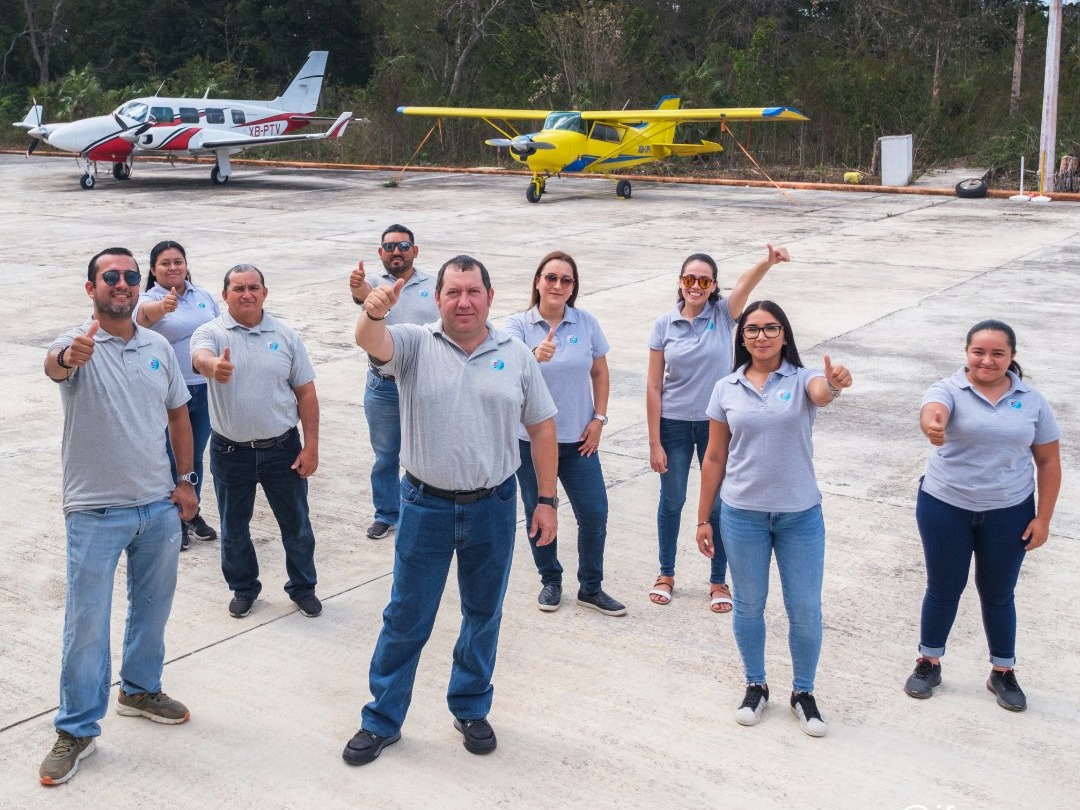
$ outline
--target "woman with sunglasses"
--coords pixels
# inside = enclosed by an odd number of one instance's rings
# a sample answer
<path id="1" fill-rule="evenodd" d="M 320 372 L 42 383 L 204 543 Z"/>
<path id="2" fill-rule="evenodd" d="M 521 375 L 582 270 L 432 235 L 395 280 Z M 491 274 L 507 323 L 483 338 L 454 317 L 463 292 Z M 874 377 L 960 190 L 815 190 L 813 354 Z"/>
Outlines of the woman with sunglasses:
<path id="1" fill-rule="evenodd" d="M 189 347 L 190 338 L 197 327 L 217 317 L 219 313 L 217 301 L 210 292 L 192 283 L 184 248 L 178 242 L 165 240 L 155 245 L 150 252 L 150 265 L 144 294 L 140 296 L 134 316 L 138 325 L 152 329 L 168 339 L 180 363 L 191 398 L 187 405 L 194 440 L 194 470 L 198 478 L 195 488 L 200 500 L 203 482 L 203 460 L 210 433 L 206 378 L 192 370 Z M 191 536 L 204 541 L 217 539 L 217 532 L 197 513 L 191 521 L 184 522 L 181 549 L 186 551 Z M 170 448 L 169 455 L 171 464 L 173 460 Z"/>
<path id="2" fill-rule="evenodd" d="M 825 532 L 812 458 L 812 426 L 818 409 L 831 403 L 853 381 L 848 370 L 824 356 L 824 372 L 803 367 L 788 318 L 779 306 L 769 300 L 748 304 L 737 326 L 734 371 L 715 384 L 708 407 L 709 440 L 702 466 L 696 543 L 703 554 L 714 559 L 722 551 L 711 518 L 719 492 L 721 534 L 735 585 L 733 630 L 742 660 L 747 684 L 743 702 L 734 715 L 741 725 L 757 724 L 769 698 L 764 659 L 766 628 L 764 614 L 768 592 L 771 560 L 775 554 L 789 625 L 788 641 L 793 671 L 791 707 L 806 735 L 823 737 L 828 729 L 818 710 L 813 692 L 822 636 L 821 590 L 824 564 Z"/>
<path id="3" fill-rule="evenodd" d="M 720 298 L 717 263 L 705 253 L 694 253 L 685 260 L 680 271 L 676 307 L 656 321 L 651 334 L 646 401 L 651 469 L 660 474 L 660 494 L 657 515 L 660 571 L 648 596 L 655 605 L 668 605 L 673 595 L 676 552 L 692 457 L 696 454 L 699 464 L 707 446 L 709 422 L 705 412 L 715 382 L 732 370 L 732 331 L 749 296 L 773 265 L 791 260 L 786 248 L 767 245 L 767 256 L 741 275 L 727 298 Z M 710 609 L 716 613 L 728 613 L 732 609 L 731 592 L 726 582 L 726 560 L 721 543 L 712 561 L 709 585 Z M 709 518 L 719 538 L 719 501 Z"/>
<path id="4" fill-rule="evenodd" d="M 626 607 L 602 590 L 603 562 L 608 512 L 606 489 L 598 453 L 602 430 L 608 421 L 609 376 L 606 355 L 609 345 L 596 319 L 589 313 L 574 307 L 580 283 L 575 259 L 560 250 L 543 256 L 535 273 L 529 310 L 510 316 L 504 327 L 507 333 L 523 341 L 532 351 L 559 411 L 555 418 L 559 452 L 558 475 L 578 523 L 578 604 L 611 616 L 625 615 Z M 542 588 L 537 600 L 540 611 L 556 611 L 561 602 L 563 569 L 557 557 L 557 541 L 537 547 L 536 538 L 529 537 Z M 522 429 L 519 433 L 521 464 L 517 474 L 526 516 L 528 526 L 538 502 L 538 487 L 527 433 Z"/>

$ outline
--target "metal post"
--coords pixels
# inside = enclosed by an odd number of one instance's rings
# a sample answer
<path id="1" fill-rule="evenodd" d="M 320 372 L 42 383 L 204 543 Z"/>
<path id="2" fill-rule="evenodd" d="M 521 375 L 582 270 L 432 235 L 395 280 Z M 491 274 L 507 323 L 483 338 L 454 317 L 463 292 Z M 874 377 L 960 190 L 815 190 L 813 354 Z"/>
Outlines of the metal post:
<path id="1" fill-rule="evenodd" d="M 1050 0 L 1045 62 L 1045 70 L 1039 164 L 1039 190 L 1042 195 L 1054 191 L 1056 131 L 1062 9 L 1062 0 Z"/>

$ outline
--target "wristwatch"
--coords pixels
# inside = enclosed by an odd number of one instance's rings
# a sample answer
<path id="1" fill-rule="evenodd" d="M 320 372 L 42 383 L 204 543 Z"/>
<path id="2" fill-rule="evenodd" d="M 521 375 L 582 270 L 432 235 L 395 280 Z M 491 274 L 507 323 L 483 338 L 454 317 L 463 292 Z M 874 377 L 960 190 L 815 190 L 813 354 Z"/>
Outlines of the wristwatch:
<path id="1" fill-rule="evenodd" d="M 538 505 L 547 505 L 557 510 L 559 503 L 559 499 L 557 495 L 553 497 L 549 497 L 541 496 L 537 498 Z"/>
<path id="2" fill-rule="evenodd" d="M 193 471 L 177 476 L 177 486 L 181 483 L 188 483 L 194 487 L 198 484 L 199 478 L 197 473 Z"/>
<path id="3" fill-rule="evenodd" d="M 609 419 L 607 415 L 596 413 L 594 413 L 593 419 L 598 420 L 602 426 L 607 426 Z"/>

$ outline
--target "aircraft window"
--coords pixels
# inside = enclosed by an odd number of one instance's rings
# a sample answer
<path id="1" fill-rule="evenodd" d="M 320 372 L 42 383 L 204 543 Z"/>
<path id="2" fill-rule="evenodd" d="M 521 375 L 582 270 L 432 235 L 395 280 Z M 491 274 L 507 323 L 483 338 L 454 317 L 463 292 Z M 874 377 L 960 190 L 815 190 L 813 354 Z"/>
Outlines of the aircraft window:
<path id="1" fill-rule="evenodd" d="M 621 142 L 621 134 L 619 130 L 614 127 L 599 123 L 594 124 L 591 137 L 595 140 L 600 140 L 615 143 Z"/>
<path id="2" fill-rule="evenodd" d="M 217 108 L 207 108 L 205 112 L 207 124 L 223 124 L 225 121 L 224 110 Z"/>
<path id="3" fill-rule="evenodd" d="M 158 123 L 172 123 L 174 116 L 173 111 L 171 107 L 151 107 L 150 114 Z"/>
<path id="4" fill-rule="evenodd" d="M 136 122 L 145 122 L 149 109 L 146 105 L 140 102 L 132 101 L 120 107 L 117 113 L 127 118 L 132 119 Z"/>
<path id="5" fill-rule="evenodd" d="M 246 121 L 244 112 L 243 110 L 233 109 L 231 111 L 231 115 L 233 124 L 240 125 L 245 124 Z"/>
<path id="6" fill-rule="evenodd" d="M 578 113 L 569 112 L 551 113 L 545 121 L 543 129 L 548 130 L 556 130 L 573 131 L 582 134 L 586 134 L 586 129 L 585 124 Z"/>
<path id="7" fill-rule="evenodd" d="M 199 112 L 197 108 L 188 108 L 180 107 L 179 113 L 181 123 L 198 124 L 199 122 Z"/>

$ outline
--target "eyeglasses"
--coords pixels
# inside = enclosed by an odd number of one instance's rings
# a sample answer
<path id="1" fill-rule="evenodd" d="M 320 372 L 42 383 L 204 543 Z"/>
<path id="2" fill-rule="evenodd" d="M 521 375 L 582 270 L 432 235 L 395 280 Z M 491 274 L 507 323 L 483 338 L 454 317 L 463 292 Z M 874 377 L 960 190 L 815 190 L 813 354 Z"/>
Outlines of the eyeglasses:
<path id="1" fill-rule="evenodd" d="M 101 279 L 107 285 L 111 287 L 115 286 L 119 283 L 121 276 L 121 272 L 117 270 L 108 270 L 101 274 Z M 141 278 L 141 273 L 136 270 L 125 270 L 122 275 L 127 286 L 132 287 L 136 287 L 140 284 Z"/>
<path id="2" fill-rule="evenodd" d="M 381 246 L 382 250 L 387 253 L 393 253 L 395 249 L 403 253 L 410 251 L 413 247 L 413 242 L 406 240 L 402 241 L 396 242 L 383 242 Z"/>
<path id="3" fill-rule="evenodd" d="M 553 273 L 542 274 L 541 278 L 549 284 L 555 285 L 555 284 L 560 283 L 564 286 L 571 286 L 575 283 L 575 279 L 571 276 L 559 276 Z"/>
<path id="4" fill-rule="evenodd" d="M 757 339 L 762 332 L 768 338 L 775 338 L 780 336 L 783 330 L 782 324 L 769 324 L 764 326 L 749 325 L 744 327 L 742 331 L 744 337 L 751 339 Z"/>
<path id="5" fill-rule="evenodd" d="M 701 290 L 708 290 L 713 286 L 714 280 L 709 277 L 697 277 L 690 275 L 684 275 L 680 277 L 680 284 L 686 289 L 690 289 L 696 284 Z"/>

